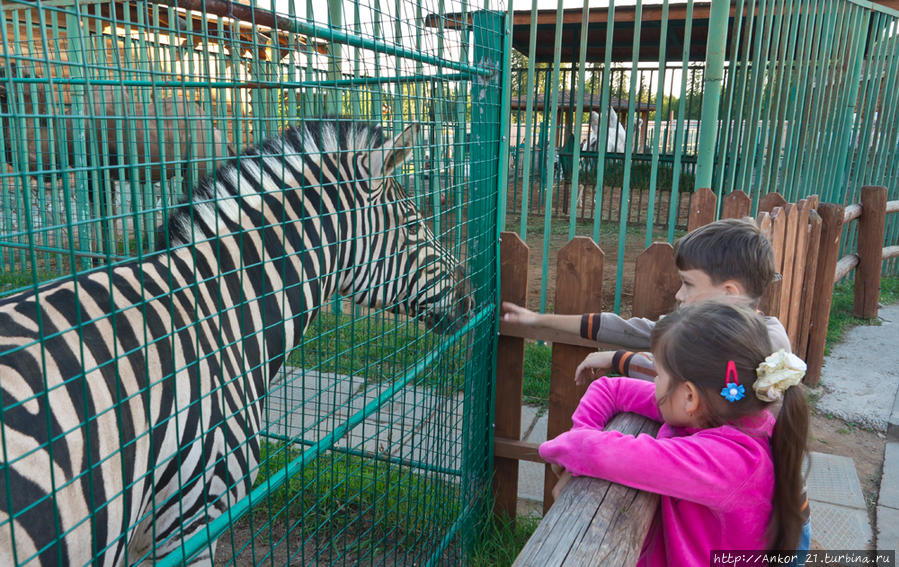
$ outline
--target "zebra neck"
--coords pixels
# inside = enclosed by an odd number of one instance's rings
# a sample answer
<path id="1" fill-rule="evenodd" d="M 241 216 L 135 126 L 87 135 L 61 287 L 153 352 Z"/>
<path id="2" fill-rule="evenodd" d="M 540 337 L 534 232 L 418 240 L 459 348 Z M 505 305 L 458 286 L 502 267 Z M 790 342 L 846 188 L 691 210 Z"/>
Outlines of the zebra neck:
<path id="1" fill-rule="evenodd" d="M 260 228 L 252 228 L 177 249 L 171 253 L 172 263 L 179 266 L 187 285 L 194 289 L 193 297 L 208 304 L 208 313 L 224 312 L 218 317 L 225 317 L 237 340 L 226 341 L 232 348 L 240 348 L 260 387 L 265 388 L 280 369 L 286 354 L 299 344 L 302 335 L 318 309 L 336 290 L 340 271 L 336 267 L 339 255 L 338 239 L 325 237 L 336 232 L 322 227 L 321 217 L 310 217 L 301 222 L 272 225 Z"/>

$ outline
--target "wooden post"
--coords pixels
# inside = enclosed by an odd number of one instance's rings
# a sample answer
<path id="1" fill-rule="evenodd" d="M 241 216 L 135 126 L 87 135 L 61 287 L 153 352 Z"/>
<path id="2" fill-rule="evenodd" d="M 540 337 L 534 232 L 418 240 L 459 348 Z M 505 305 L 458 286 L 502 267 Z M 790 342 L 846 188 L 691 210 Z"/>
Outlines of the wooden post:
<path id="1" fill-rule="evenodd" d="M 742 218 L 750 215 L 751 209 L 751 200 L 747 194 L 740 190 L 729 193 L 723 200 L 721 218 Z"/>
<path id="2" fill-rule="evenodd" d="M 856 269 L 854 291 L 854 316 L 864 318 L 875 318 L 878 313 L 879 290 L 882 267 L 882 250 L 884 239 L 887 197 L 887 188 L 880 186 L 866 186 L 861 189 L 862 214 L 858 221 L 858 235 L 857 250 L 859 261 Z"/>
<path id="3" fill-rule="evenodd" d="M 495 436 L 519 440 L 521 432 L 522 387 L 523 375 L 524 338 L 499 335 L 497 350 L 497 376 L 495 406 Z M 521 305 L 526 304 L 527 292 L 527 279 L 529 248 L 515 232 L 502 232 L 500 250 L 501 282 L 501 299 Z M 494 516 L 515 519 L 517 508 L 519 460 L 495 456 L 493 481 L 494 497 Z"/>
<path id="4" fill-rule="evenodd" d="M 808 368 L 805 382 L 812 387 L 818 383 L 823 362 L 825 343 L 831 305 L 836 266 L 839 256 L 840 241 L 842 233 L 844 207 L 829 203 L 821 203 L 817 209 L 822 221 L 821 234 L 818 256 L 818 263 L 813 298 L 811 298 L 812 308 L 807 355 L 806 360 Z"/>
<path id="5" fill-rule="evenodd" d="M 717 197 L 711 189 L 707 188 L 702 188 L 697 190 L 691 195 L 688 222 L 688 231 L 692 231 L 697 228 L 715 221 Z"/>
<path id="6" fill-rule="evenodd" d="M 558 252 L 555 310 L 555 314 L 582 314 L 602 311 L 602 282 L 604 253 L 595 242 L 586 237 L 576 237 Z M 572 424 L 571 417 L 586 387 L 577 387 L 574 382 L 574 373 L 578 365 L 594 348 L 555 343 L 552 352 L 547 439 L 551 439 L 570 429 Z M 544 513 L 553 504 L 552 489 L 555 485 L 556 477 L 548 464 L 545 471 L 544 498 Z"/>
<path id="7" fill-rule="evenodd" d="M 655 242 L 637 257 L 635 264 L 634 286 L 632 310 L 632 316 L 655 319 L 674 310 L 676 306 L 675 296 L 681 284 L 678 271 L 675 262 L 674 248 L 666 242 Z"/>

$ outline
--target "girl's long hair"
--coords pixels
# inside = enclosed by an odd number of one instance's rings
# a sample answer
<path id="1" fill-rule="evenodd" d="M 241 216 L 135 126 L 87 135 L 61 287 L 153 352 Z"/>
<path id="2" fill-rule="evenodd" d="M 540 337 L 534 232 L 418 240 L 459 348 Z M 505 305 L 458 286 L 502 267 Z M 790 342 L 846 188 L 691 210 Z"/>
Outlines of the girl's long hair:
<path id="1" fill-rule="evenodd" d="M 750 308 L 732 303 L 711 301 L 683 307 L 659 321 L 652 332 L 652 350 L 656 361 L 671 377 L 669 394 L 680 383 L 688 381 L 697 386 L 701 396 L 705 426 L 714 427 L 754 414 L 771 405 L 757 398 L 752 387 L 756 377 L 756 369 L 772 351 L 768 328 L 763 318 Z M 775 475 L 772 514 L 767 533 L 771 551 L 796 549 L 802 527 L 803 487 L 802 466 L 807 450 L 809 414 L 804 394 L 799 387 L 791 387 L 786 392 L 772 435 L 771 442 Z M 734 361 L 740 384 L 744 386 L 746 395 L 740 401 L 730 402 L 718 394 L 724 386 L 728 361 Z"/>

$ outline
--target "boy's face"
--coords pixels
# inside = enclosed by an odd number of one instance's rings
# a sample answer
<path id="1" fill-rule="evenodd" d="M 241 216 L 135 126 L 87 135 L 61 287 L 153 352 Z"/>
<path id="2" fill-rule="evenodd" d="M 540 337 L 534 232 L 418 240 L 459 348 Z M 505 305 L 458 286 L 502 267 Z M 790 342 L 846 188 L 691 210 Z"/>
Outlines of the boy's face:
<path id="1" fill-rule="evenodd" d="M 682 284 L 675 297 L 678 304 L 686 305 L 709 299 L 714 299 L 735 294 L 735 282 L 731 281 L 723 282 L 719 284 L 714 284 L 708 274 L 702 270 L 698 269 L 692 269 L 688 270 L 678 270 Z"/>

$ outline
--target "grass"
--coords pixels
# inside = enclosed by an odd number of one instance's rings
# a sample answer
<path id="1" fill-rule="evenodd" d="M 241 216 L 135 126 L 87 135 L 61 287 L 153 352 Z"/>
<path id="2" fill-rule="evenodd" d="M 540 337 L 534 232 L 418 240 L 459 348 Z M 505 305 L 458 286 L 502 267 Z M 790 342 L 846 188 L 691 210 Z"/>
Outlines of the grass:
<path id="1" fill-rule="evenodd" d="M 507 567 L 511 565 L 518 554 L 535 530 L 541 519 L 530 516 L 521 516 L 515 521 L 493 519 L 485 525 L 480 538 L 469 559 L 471 567 Z"/>
<path id="2" fill-rule="evenodd" d="M 418 321 L 384 312 L 359 317 L 346 313 L 320 312 L 304 335 L 300 344 L 287 358 L 287 364 L 304 368 L 362 377 L 368 381 L 389 382 L 399 378 L 439 345 L 445 338 L 424 328 Z M 424 384 L 446 391 L 456 391 L 464 386 L 466 356 L 456 351 L 459 347 L 451 347 L 422 373 Z"/>
<path id="3" fill-rule="evenodd" d="M 354 552 L 368 554 L 373 546 L 389 541 L 407 549 L 431 537 L 429 531 L 444 532 L 461 512 L 460 486 L 443 478 L 421 474 L 409 467 L 393 463 L 336 452 L 330 452 L 320 456 L 302 468 L 301 473 L 294 476 L 255 507 L 250 516 L 240 521 L 246 526 L 251 526 L 256 537 L 269 538 L 269 525 L 301 531 L 304 537 L 317 531 L 321 533 L 357 533 L 361 536 L 352 538 Z M 300 455 L 301 451 L 283 443 L 262 443 L 260 450 L 260 469 L 254 487 L 264 486 L 270 477 Z"/>

